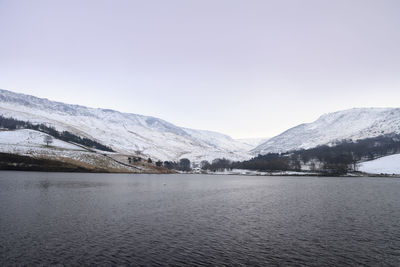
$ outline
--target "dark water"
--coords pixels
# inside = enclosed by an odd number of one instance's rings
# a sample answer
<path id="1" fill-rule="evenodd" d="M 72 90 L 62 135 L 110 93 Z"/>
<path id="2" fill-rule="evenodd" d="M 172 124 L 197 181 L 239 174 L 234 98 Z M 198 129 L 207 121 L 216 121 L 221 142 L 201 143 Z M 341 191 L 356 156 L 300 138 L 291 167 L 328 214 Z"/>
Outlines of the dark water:
<path id="1" fill-rule="evenodd" d="M 217 265 L 238 266 L 242 265 L 261 266 L 271 265 L 344 266 L 400 266 L 400 179 L 376 178 L 256 177 L 191 175 L 126 175 L 8 172 L 0 172 L 0 265 L 176 265 Z"/>

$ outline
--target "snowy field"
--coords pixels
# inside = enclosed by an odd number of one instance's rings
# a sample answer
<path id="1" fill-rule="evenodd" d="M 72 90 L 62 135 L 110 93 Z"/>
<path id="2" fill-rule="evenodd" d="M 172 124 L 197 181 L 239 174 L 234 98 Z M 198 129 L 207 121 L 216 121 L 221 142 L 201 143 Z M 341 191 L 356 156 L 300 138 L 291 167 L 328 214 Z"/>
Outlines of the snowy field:
<path id="1" fill-rule="evenodd" d="M 382 174 L 380 173 L 387 174 L 400 174 L 400 154 L 394 154 L 396 155 L 392 155 L 376 159 L 377 160 L 368 161 L 360 164 L 359 167 L 359 171 L 365 172 L 367 173 Z"/>
<path id="2" fill-rule="evenodd" d="M 15 148 L 20 147 L 24 147 L 28 149 L 31 148 L 46 148 L 46 145 L 44 141 L 45 136 L 49 136 L 46 134 L 38 131 L 26 129 L 20 129 L 22 130 L 4 131 L 0 131 L 0 152 L 11 152 Z M 85 149 L 75 145 L 53 138 L 52 137 L 53 142 L 49 145 L 53 148 L 59 149 L 72 150 L 85 151 Z"/>

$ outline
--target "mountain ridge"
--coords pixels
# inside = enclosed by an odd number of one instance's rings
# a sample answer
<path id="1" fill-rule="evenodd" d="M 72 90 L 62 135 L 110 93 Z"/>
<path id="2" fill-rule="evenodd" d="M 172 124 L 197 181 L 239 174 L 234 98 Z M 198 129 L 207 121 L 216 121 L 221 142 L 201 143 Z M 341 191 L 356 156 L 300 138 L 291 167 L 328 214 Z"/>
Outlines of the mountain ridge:
<path id="1" fill-rule="evenodd" d="M 234 139 L 228 135 L 212 131 L 186 128 L 177 126 L 167 121 L 155 117 L 131 113 L 126 113 L 111 109 L 95 108 L 49 100 L 47 99 L 0 89 L 0 115 L 13 118 L 51 126 L 61 131 L 65 130 L 99 142 L 114 149 L 119 152 L 126 154 L 147 156 L 159 160 L 178 160 L 182 158 L 188 158 L 192 161 L 197 162 L 219 158 L 225 158 L 236 161 L 245 160 L 258 154 L 279 153 L 295 150 L 312 148 L 321 145 L 332 145 L 343 140 L 355 140 L 393 133 L 400 133 L 400 108 L 354 108 L 322 114 L 317 120 L 309 123 L 303 123 L 291 128 L 272 138 L 246 139 Z"/>

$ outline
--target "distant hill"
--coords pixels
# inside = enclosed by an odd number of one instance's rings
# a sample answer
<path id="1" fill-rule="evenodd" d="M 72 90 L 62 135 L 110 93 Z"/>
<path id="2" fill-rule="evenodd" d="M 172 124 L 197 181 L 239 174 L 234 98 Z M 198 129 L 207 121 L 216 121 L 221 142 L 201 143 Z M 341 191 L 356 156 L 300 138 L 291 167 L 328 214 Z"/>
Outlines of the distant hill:
<path id="1" fill-rule="evenodd" d="M 354 141 L 388 134 L 400 134 L 400 108 L 355 108 L 347 110 L 340 111 L 323 115 L 314 122 L 302 124 L 292 128 L 286 131 L 281 134 L 270 139 L 250 151 L 254 154 L 280 153 L 294 150 L 307 149 L 323 145 L 332 145 L 343 140 L 350 140 Z"/>
<path id="2" fill-rule="evenodd" d="M 270 139 L 268 138 L 238 138 L 240 139 L 235 139 L 240 142 L 248 145 L 254 148 Z"/>

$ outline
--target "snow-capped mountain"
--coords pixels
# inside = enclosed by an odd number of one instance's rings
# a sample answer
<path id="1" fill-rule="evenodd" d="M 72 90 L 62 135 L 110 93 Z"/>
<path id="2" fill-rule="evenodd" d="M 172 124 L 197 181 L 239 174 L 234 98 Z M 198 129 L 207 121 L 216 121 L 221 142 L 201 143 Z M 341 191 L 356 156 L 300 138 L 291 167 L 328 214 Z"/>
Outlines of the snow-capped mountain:
<path id="1" fill-rule="evenodd" d="M 283 152 L 300 149 L 306 149 L 326 144 L 329 145 L 342 140 L 347 139 L 355 140 L 378 136 L 383 134 L 400 133 L 400 108 L 355 108 L 347 110 L 340 111 L 323 115 L 315 121 L 311 123 L 302 124 L 288 130 L 279 135 L 268 140 L 251 151 L 254 154 L 265 154 L 271 152 Z"/>
<path id="2" fill-rule="evenodd" d="M 0 89 L 0 115 L 34 123 L 43 123 L 53 127 L 60 131 L 66 130 L 78 135 L 92 139 L 111 147 L 117 152 L 129 154 L 139 153 L 160 160 L 177 160 L 181 158 L 188 158 L 192 161 L 210 160 L 223 157 L 235 160 L 242 160 L 250 157 L 249 152 L 251 145 L 235 140 L 226 135 L 214 132 L 190 129 L 179 127 L 161 119 L 153 117 L 127 113 L 123 113 L 113 110 L 94 108 L 57 102 Z"/>

